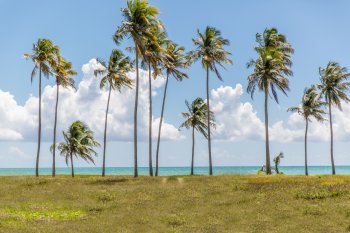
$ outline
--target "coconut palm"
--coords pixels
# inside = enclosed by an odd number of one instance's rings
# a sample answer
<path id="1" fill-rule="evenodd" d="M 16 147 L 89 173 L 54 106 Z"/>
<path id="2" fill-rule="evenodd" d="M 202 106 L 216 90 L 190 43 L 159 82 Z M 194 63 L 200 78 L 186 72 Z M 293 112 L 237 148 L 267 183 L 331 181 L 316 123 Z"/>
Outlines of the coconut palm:
<path id="1" fill-rule="evenodd" d="M 162 58 L 163 50 L 162 45 L 163 47 L 167 40 L 166 37 L 166 32 L 160 28 L 161 24 L 157 24 L 152 29 L 152 33 L 153 37 L 149 37 L 145 38 L 145 52 L 143 58 L 142 65 L 146 70 L 148 67 L 149 75 L 149 176 L 153 176 L 152 150 L 152 115 L 153 117 L 152 108 L 152 73 L 151 68 L 153 68 L 153 72 L 154 80 L 160 72 L 159 66 L 162 62 Z"/>
<path id="2" fill-rule="evenodd" d="M 305 90 L 302 98 L 301 105 L 297 107 L 292 107 L 287 110 L 288 111 L 295 112 L 302 116 L 304 119 L 306 124 L 305 125 L 304 149 L 305 151 L 305 175 L 308 176 L 308 169 L 307 148 L 307 144 L 308 130 L 309 122 L 311 122 L 311 118 L 313 118 L 320 122 L 324 122 L 323 114 L 325 114 L 324 110 L 320 109 L 324 106 L 325 103 L 321 102 L 318 98 L 318 94 L 316 90 L 316 87 L 314 85 L 309 88 Z"/>
<path id="3" fill-rule="evenodd" d="M 180 70 L 182 68 L 186 68 L 187 66 L 188 57 L 184 53 L 184 47 L 181 47 L 174 43 L 168 41 L 165 51 L 164 50 L 163 63 L 164 69 L 166 73 L 166 79 L 164 91 L 162 104 L 161 115 L 159 125 L 157 142 L 156 157 L 156 168 L 155 175 L 158 176 L 158 168 L 159 154 L 159 150 L 161 134 L 162 125 L 164 113 L 165 103 L 167 92 L 169 77 L 172 76 L 178 81 L 182 81 L 184 78 L 188 78 L 188 75 Z"/>
<path id="4" fill-rule="evenodd" d="M 284 156 L 282 152 L 281 152 L 272 160 L 274 161 L 276 174 L 280 174 L 278 167 L 280 164 L 281 159 L 285 157 Z"/>
<path id="5" fill-rule="evenodd" d="M 206 138 L 208 138 L 207 127 L 208 129 L 208 121 L 207 123 L 208 115 L 207 117 L 208 111 L 208 107 L 206 103 L 200 98 L 196 98 L 190 105 L 188 101 L 186 100 L 185 102 L 189 112 L 185 112 L 181 113 L 185 120 L 181 125 L 180 128 L 192 129 L 192 148 L 191 171 L 191 175 L 195 174 L 194 173 L 194 160 L 195 138 L 195 130 L 200 133 Z M 209 123 L 212 127 L 215 127 L 214 115 L 212 111 L 209 111 L 210 116 L 209 117 L 210 120 Z"/>
<path id="6" fill-rule="evenodd" d="M 124 20 L 114 35 L 114 40 L 118 45 L 126 37 L 130 37 L 133 39 L 136 57 L 136 84 L 135 89 L 136 89 L 134 113 L 134 176 L 137 177 L 138 175 L 138 156 L 137 145 L 138 141 L 137 128 L 138 96 L 139 88 L 139 57 L 140 53 L 145 56 L 145 47 L 144 42 L 146 37 L 153 37 L 151 30 L 156 26 L 154 25 L 160 24 L 156 17 L 158 14 L 158 8 L 149 5 L 149 3 L 145 0 L 134 0 L 127 2 L 127 7 L 122 10 Z"/>
<path id="7" fill-rule="evenodd" d="M 271 93 L 277 103 L 279 103 L 278 98 L 277 90 L 281 91 L 286 95 L 286 91 L 289 90 L 289 82 L 288 77 L 293 75 L 290 68 L 292 64 L 290 57 L 293 52 L 293 49 L 286 39 L 284 35 L 278 34 L 277 29 L 274 28 L 270 29 L 266 29 L 262 35 L 258 33 L 256 37 L 258 45 L 255 49 L 258 54 L 258 58 L 255 60 L 251 60 L 247 65 L 248 68 L 254 66 L 254 70 L 252 74 L 248 76 L 248 85 L 247 92 L 250 93 L 252 98 L 257 87 L 259 91 L 264 92 L 265 98 L 264 102 L 265 114 L 265 124 L 266 156 L 266 173 L 271 175 L 271 172 L 269 142 L 268 115 L 268 97 Z"/>
<path id="8" fill-rule="evenodd" d="M 128 57 L 124 56 L 124 54 L 120 51 L 115 49 L 112 52 L 109 59 L 108 66 L 104 61 L 97 59 L 98 63 L 102 65 L 102 67 L 95 70 L 94 72 L 95 76 L 101 75 L 100 88 L 104 89 L 107 85 L 109 90 L 108 95 L 106 111 L 105 118 L 104 137 L 103 144 L 103 159 L 102 172 L 102 176 L 105 176 L 105 168 L 106 148 L 107 124 L 109 108 L 111 94 L 112 90 L 117 90 L 120 92 L 122 87 L 132 88 L 132 81 L 127 75 L 128 72 L 132 70 L 132 64 Z"/>
<path id="9" fill-rule="evenodd" d="M 87 125 L 80 121 L 77 121 L 72 124 L 66 132 L 63 132 L 65 142 L 60 142 L 57 147 L 61 155 L 65 157 L 66 163 L 68 167 L 69 162 L 70 160 L 71 168 L 71 174 L 74 178 L 74 170 L 73 155 L 77 158 L 79 157 L 85 160 L 85 161 L 94 163 L 94 156 L 97 156 L 97 154 L 94 150 L 94 147 L 100 147 L 99 143 L 94 139 L 94 134 Z M 52 145 L 51 150 L 53 149 L 54 145 Z"/>
<path id="10" fill-rule="evenodd" d="M 56 100 L 55 111 L 54 126 L 53 145 L 55 145 L 56 145 L 56 139 L 57 119 L 58 109 L 59 95 L 59 90 L 61 85 L 64 88 L 69 88 L 67 87 L 75 88 L 74 80 L 72 76 L 77 74 L 77 72 L 73 70 L 72 69 L 72 63 L 69 62 L 65 60 L 62 56 L 58 56 L 57 59 L 57 63 L 55 67 L 54 68 L 54 75 L 56 79 Z M 53 149 L 53 159 L 52 172 L 52 176 L 54 177 L 56 173 L 56 168 L 55 164 L 56 158 L 56 147 L 54 146 Z"/>
<path id="11" fill-rule="evenodd" d="M 332 105 L 336 107 L 341 110 L 341 101 L 348 102 L 350 100 L 345 92 L 350 88 L 350 83 L 345 81 L 350 77 L 350 74 L 345 67 L 341 67 L 338 63 L 334 62 L 329 62 L 326 68 L 320 68 L 319 70 L 320 80 L 321 84 L 317 85 L 320 91 L 320 96 L 324 96 L 328 106 L 329 114 L 330 131 L 331 141 L 331 147 L 330 151 L 331 155 L 332 173 L 335 176 L 335 169 L 333 151 L 333 138 L 332 115 Z"/>
<path id="12" fill-rule="evenodd" d="M 52 75 L 52 68 L 56 66 L 57 58 L 59 52 L 59 48 L 50 41 L 52 40 L 39 38 L 37 42 L 33 46 L 32 50 L 32 54 L 24 54 L 24 58 L 32 60 L 34 64 L 34 67 L 31 74 L 31 83 L 39 70 L 39 100 L 38 123 L 38 142 L 37 146 L 36 167 L 36 176 L 39 176 L 39 159 L 40 155 L 41 137 L 41 97 L 42 79 L 42 75 L 48 78 L 51 73 Z"/>
<path id="13" fill-rule="evenodd" d="M 225 50 L 223 47 L 229 45 L 229 40 L 225 39 L 221 36 L 221 32 L 215 28 L 207 26 L 203 34 L 198 30 L 197 32 L 198 38 L 193 40 L 194 45 L 197 46 L 195 50 L 190 52 L 191 59 L 194 61 L 201 60 L 202 66 L 206 71 L 206 92 L 208 111 L 210 111 L 209 96 L 209 73 L 210 71 L 214 72 L 219 79 L 222 80 L 221 74 L 218 69 L 218 66 L 224 67 L 224 64 L 232 64 L 231 60 L 226 57 L 232 53 Z M 211 144 L 210 119 L 209 120 L 210 113 L 207 114 L 208 134 L 208 143 L 209 165 L 209 174 L 212 175 L 212 167 Z"/>

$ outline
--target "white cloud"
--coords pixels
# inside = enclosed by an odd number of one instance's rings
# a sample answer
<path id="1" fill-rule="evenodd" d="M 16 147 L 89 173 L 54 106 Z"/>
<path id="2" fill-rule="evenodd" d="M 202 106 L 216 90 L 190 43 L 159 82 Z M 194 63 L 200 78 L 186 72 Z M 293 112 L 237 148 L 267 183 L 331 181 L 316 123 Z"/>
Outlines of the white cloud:
<path id="1" fill-rule="evenodd" d="M 74 120 L 82 120 L 88 124 L 98 137 L 102 137 L 104 126 L 104 120 L 108 94 L 108 90 L 100 90 L 99 85 L 99 79 L 94 77 L 93 71 L 99 66 L 94 58 L 82 67 L 83 77 L 76 90 L 66 89 L 60 89 L 59 111 L 58 118 L 58 134 L 61 135 L 62 130 L 65 130 Z M 36 140 L 38 97 L 31 96 L 23 106 L 18 105 L 10 93 L 0 91 L 0 140 Z M 133 139 L 133 111 L 135 90 L 123 88 L 120 93 L 116 91 L 112 93 L 110 106 L 109 117 L 108 134 L 109 140 L 130 141 Z M 42 96 L 43 141 L 51 141 L 53 130 L 54 110 L 56 94 L 56 86 L 45 86 Z M 148 72 L 140 70 L 139 114 L 139 136 L 140 140 L 146 139 L 148 134 Z M 181 135 L 177 128 L 170 124 L 164 122 L 162 130 L 162 135 L 165 140 L 169 139 L 174 140 L 181 138 Z M 164 79 L 160 77 L 153 82 L 153 96 L 157 95 L 156 90 L 163 87 Z M 158 125 L 159 119 L 154 119 L 154 130 L 158 129 Z M 135 72 L 130 72 L 129 77 L 135 80 Z"/>
<path id="2" fill-rule="evenodd" d="M 215 114 L 217 126 L 213 133 L 214 138 L 218 140 L 241 141 L 246 139 L 259 140 L 264 140 L 265 136 L 264 131 L 264 122 L 258 117 L 256 112 L 250 102 L 242 102 L 240 98 L 243 94 L 243 90 L 242 85 L 237 84 L 235 88 L 228 86 L 222 86 L 211 91 L 211 109 Z M 292 113 L 286 121 L 280 121 L 270 124 L 269 132 L 270 132 L 270 141 L 285 142 L 299 141 L 304 139 L 305 122 L 303 118 L 296 113 Z M 333 108 L 333 122 L 334 136 L 335 140 L 342 141 L 350 139 L 350 110 L 350 104 L 343 103 L 343 111 Z M 329 141 L 329 122 L 318 123 L 315 119 L 309 125 L 309 129 L 308 136 L 310 141 Z"/>

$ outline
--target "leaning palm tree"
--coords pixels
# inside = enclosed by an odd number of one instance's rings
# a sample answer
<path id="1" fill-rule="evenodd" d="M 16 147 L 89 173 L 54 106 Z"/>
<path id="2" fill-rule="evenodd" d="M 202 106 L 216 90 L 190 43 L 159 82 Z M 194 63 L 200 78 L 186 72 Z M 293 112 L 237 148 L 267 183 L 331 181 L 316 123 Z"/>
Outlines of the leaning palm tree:
<path id="1" fill-rule="evenodd" d="M 162 63 L 163 47 L 167 40 L 166 37 L 166 32 L 162 29 L 161 24 L 157 24 L 152 28 L 151 32 L 154 37 L 149 37 L 145 38 L 145 51 L 142 62 L 142 66 L 146 69 L 148 68 L 149 74 L 149 176 L 153 176 L 152 150 L 152 115 L 153 117 L 152 108 L 152 73 L 151 68 L 153 68 L 153 76 L 155 80 L 160 73 L 159 65 Z"/>
<path id="2" fill-rule="evenodd" d="M 184 53 L 184 47 L 180 47 L 176 44 L 169 41 L 165 49 L 163 57 L 163 63 L 164 69 L 166 73 L 166 79 L 164 91 L 162 104 L 161 115 L 159 125 L 157 142 L 156 157 L 156 168 L 155 175 L 158 176 L 158 168 L 159 154 L 159 150 L 161 134 L 162 125 L 164 113 L 165 103 L 167 91 L 168 86 L 169 76 L 173 76 L 177 81 L 181 81 L 185 78 L 188 78 L 188 75 L 179 69 L 187 67 L 188 57 Z"/>
<path id="3" fill-rule="evenodd" d="M 135 0 L 127 2 L 127 7 L 122 10 L 124 20 L 121 25 L 117 30 L 113 37 L 116 44 L 120 44 L 121 41 L 126 37 L 130 37 L 133 39 L 136 56 L 136 83 L 135 88 L 136 90 L 134 112 L 134 176 L 137 177 L 138 175 L 138 155 L 137 146 L 138 142 L 137 127 L 138 97 L 139 89 L 139 59 L 140 53 L 145 56 L 145 46 L 144 44 L 145 38 L 153 37 L 151 30 L 156 26 L 154 25 L 160 24 L 156 17 L 158 14 L 158 8 L 149 5 L 149 3 L 145 0 Z"/>
<path id="4" fill-rule="evenodd" d="M 208 107 L 206 103 L 200 98 L 198 98 L 193 101 L 191 106 L 187 100 L 185 102 L 189 112 L 185 112 L 181 113 L 185 120 L 181 125 L 180 128 L 184 127 L 188 129 L 192 129 L 192 148 L 191 171 L 191 175 L 195 174 L 194 173 L 194 160 L 195 138 L 195 130 L 202 134 L 205 138 L 208 138 L 207 127 L 208 129 L 208 121 L 207 123 L 208 115 L 207 117 L 208 111 Z M 214 115 L 212 111 L 209 111 L 210 116 L 209 117 L 210 120 L 209 123 L 212 127 L 215 127 Z"/>
<path id="5" fill-rule="evenodd" d="M 279 168 L 280 163 L 282 158 L 284 158 L 283 152 L 281 152 L 272 160 L 274 161 L 276 174 L 280 174 L 279 170 L 278 166 Z"/>
<path id="6" fill-rule="evenodd" d="M 317 121 L 322 122 L 325 120 L 323 116 L 325 113 L 323 109 L 321 109 L 324 105 L 326 103 L 321 102 L 318 98 L 318 93 L 316 92 L 316 88 L 314 85 L 309 88 L 305 90 L 302 98 L 301 105 L 297 107 L 292 107 L 287 110 L 288 111 L 295 112 L 302 116 L 304 119 L 306 124 L 305 125 L 304 149 L 305 151 L 305 175 L 308 176 L 308 169 L 307 148 L 307 144 L 308 130 L 309 122 L 311 122 L 311 118 L 315 118 Z"/>
<path id="7" fill-rule="evenodd" d="M 350 74 L 345 67 L 341 67 L 338 63 L 334 62 L 329 62 L 326 68 L 320 68 L 319 70 L 320 80 L 321 84 L 317 85 L 320 91 L 320 96 L 324 96 L 326 101 L 328 105 L 329 113 L 330 132 L 331 140 L 331 147 L 330 151 L 331 155 L 332 173 L 335 176 L 335 169 L 333 151 L 333 138 L 332 115 L 332 105 L 336 106 L 337 108 L 341 110 L 341 101 L 346 101 L 347 103 L 350 99 L 345 92 L 350 88 L 350 83 L 345 81 L 350 77 Z"/>
<path id="8" fill-rule="evenodd" d="M 229 40 L 225 39 L 221 36 L 221 32 L 215 28 L 207 26 L 203 34 L 198 29 L 197 33 L 199 38 L 193 40 L 194 45 L 196 46 L 196 50 L 190 52 L 191 59 L 194 61 L 201 60 L 202 66 L 206 71 L 206 94 L 207 100 L 208 112 L 210 111 L 209 98 L 209 73 L 210 71 L 214 72 L 219 79 L 222 80 L 221 74 L 218 69 L 218 66 L 224 67 L 224 64 L 232 64 L 231 60 L 226 57 L 232 53 L 225 50 L 223 47 L 229 45 Z M 209 165 L 209 174 L 212 175 L 212 167 L 211 144 L 211 140 L 210 123 L 209 114 L 207 114 L 208 134 L 208 143 Z"/>
<path id="9" fill-rule="evenodd" d="M 48 78 L 51 73 L 52 75 L 52 70 L 56 65 L 57 61 L 57 57 L 59 53 L 59 48 L 53 44 L 51 40 L 39 38 L 35 45 L 33 43 L 32 54 L 24 54 L 24 58 L 32 60 L 34 64 L 34 67 L 31 74 L 31 83 L 39 70 L 39 96 L 38 127 L 38 143 L 37 147 L 36 166 L 36 176 L 39 176 L 39 159 L 40 155 L 41 137 L 41 97 L 42 79 L 42 75 Z"/>
<path id="10" fill-rule="evenodd" d="M 57 147 L 61 154 L 61 155 L 65 157 L 66 163 L 68 165 L 70 159 L 71 169 L 71 174 L 74 178 L 74 170 L 73 155 L 77 158 L 79 157 L 85 160 L 85 161 L 94 163 L 93 157 L 98 155 L 94 150 L 94 147 L 100 147 L 99 143 L 95 139 L 93 133 L 88 127 L 87 125 L 80 121 L 76 121 L 69 127 L 68 131 L 62 133 L 64 137 L 65 142 L 60 142 Z M 53 149 L 54 145 L 52 145 L 51 150 Z"/>
<path id="11" fill-rule="evenodd" d="M 56 139 L 57 119 L 58 111 L 59 93 L 60 85 L 64 88 L 69 88 L 67 87 L 75 88 L 75 84 L 74 80 L 72 76 L 77 74 L 76 70 L 72 70 L 72 63 L 65 60 L 62 56 L 58 56 L 57 59 L 57 63 L 55 67 L 54 68 L 54 75 L 56 79 L 56 100 L 55 111 L 54 126 L 53 145 L 55 145 L 56 145 Z M 55 164 L 56 158 L 56 147 L 54 146 L 53 149 L 53 159 L 52 172 L 52 176 L 54 177 L 56 173 L 56 168 Z"/>
<path id="12" fill-rule="evenodd" d="M 132 64 L 128 57 L 124 56 L 124 55 L 121 51 L 114 49 L 110 56 L 108 66 L 104 61 L 97 59 L 98 63 L 102 65 L 102 68 L 96 69 L 94 72 L 95 76 L 101 75 L 100 88 L 103 89 L 108 85 L 109 87 L 108 97 L 105 118 L 104 134 L 103 147 L 103 159 L 102 172 L 102 176 L 105 176 L 105 167 L 107 131 L 107 124 L 109 108 L 111 94 L 112 90 L 117 90 L 120 92 L 122 87 L 132 88 L 132 81 L 127 75 L 128 72 L 132 70 Z"/>
<path id="13" fill-rule="evenodd" d="M 273 28 L 271 29 L 266 29 L 262 35 L 258 33 L 256 37 L 258 45 L 255 49 L 258 54 L 258 58 L 255 60 L 251 60 L 247 65 L 248 68 L 254 66 L 254 70 L 252 74 L 248 76 L 248 85 L 247 92 L 250 93 L 252 98 L 257 87 L 259 91 L 264 92 L 265 98 L 264 104 L 265 112 L 265 133 L 266 155 L 266 173 L 271 174 L 270 154 L 269 145 L 268 113 L 268 97 L 271 93 L 277 103 L 278 103 L 277 89 L 281 91 L 286 95 L 286 91 L 289 90 L 289 82 L 288 77 L 293 75 L 290 68 L 292 64 L 290 57 L 293 52 L 291 45 L 287 41 L 284 35 L 278 34 L 278 30 Z"/>

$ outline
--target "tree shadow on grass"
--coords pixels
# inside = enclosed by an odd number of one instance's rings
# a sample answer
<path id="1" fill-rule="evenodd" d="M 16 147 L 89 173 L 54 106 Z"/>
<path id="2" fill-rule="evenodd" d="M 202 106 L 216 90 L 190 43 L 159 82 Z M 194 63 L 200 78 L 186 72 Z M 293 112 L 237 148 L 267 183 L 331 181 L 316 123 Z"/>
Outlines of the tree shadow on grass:
<path id="1" fill-rule="evenodd" d="M 109 178 L 110 179 L 103 179 L 95 180 L 89 183 L 89 184 L 94 185 L 112 185 L 120 183 L 126 182 L 129 180 L 125 178 L 117 178 L 113 179 Z"/>

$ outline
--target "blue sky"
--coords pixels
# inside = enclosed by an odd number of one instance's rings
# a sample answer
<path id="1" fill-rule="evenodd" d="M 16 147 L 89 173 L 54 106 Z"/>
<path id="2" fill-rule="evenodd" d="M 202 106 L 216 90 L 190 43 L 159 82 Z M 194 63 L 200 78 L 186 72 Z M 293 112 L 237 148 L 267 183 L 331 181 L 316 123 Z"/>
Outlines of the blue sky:
<path id="1" fill-rule="evenodd" d="M 197 29 L 203 30 L 206 25 L 217 27 L 232 44 L 227 48 L 232 54 L 233 65 L 222 71 L 224 82 L 219 81 L 212 74 L 210 86 L 216 91 L 221 86 L 231 87 L 233 91 L 239 83 L 242 87 L 243 93 L 236 104 L 252 105 L 251 115 L 256 113 L 257 119 L 263 122 L 263 108 L 262 95 L 257 93 L 253 102 L 245 91 L 247 83 L 246 79 L 251 71 L 246 69 L 246 64 L 249 59 L 254 58 L 255 34 L 269 27 L 277 27 L 280 32 L 286 35 L 295 50 L 292 60 L 294 75 L 291 79 L 289 97 L 281 97 L 279 106 L 271 100 L 269 108 L 271 127 L 278 121 L 283 121 L 283 127 L 275 127 L 276 140 L 271 140 L 272 154 L 285 151 L 284 165 L 303 165 L 302 125 L 300 121 L 286 112 L 287 108 L 298 104 L 304 88 L 318 81 L 318 67 L 326 65 L 328 61 L 334 60 L 345 66 L 350 66 L 349 30 L 348 29 L 350 2 L 345 0 L 328 1 L 324 0 L 294 1 L 273 0 L 265 1 L 254 0 L 228 1 L 224 0 L 210 1 L 167 0 L 169 1 L 153 0 L 149 2 L 160 8 L 160 17 L 164 22 L 168 31 L 169 38 L 189 50 L 193 48 L 191 37 L 195 37 Z M 24 106 L 32 96 L 37 96 L 37 79 L 31 86 L 30 75 L 33 64 L 22 58 L 23 53 L 30 52 L 32 45 L 39 37 L 48 38 L 60 46 L 63 55 L 72 62 L 79 73 L 77 83 L 89 75 L 81 71 L 83 66 L 95 57 L 108 58 L 111 49 L 116 48 L 111 37 L 122 19 L 120 9 L 126 5 L 126 1 L 110 1 L 90 2 L 79 0 L 43 1 L 0 0 L 0 24 L 2 31 L 0 41 L 0 62 L 1 66 L 0 91 L 10 92 L 19 108 Z M 221 133 L 213 143 L 214 151 L 214 165 L 261 165 L 264 160 L 264 141 L 256 135 L 243 132 L 241 140 L 237 135 L 233 141 Z M 166 122 L 176 128 L 181 124 L 180 112 L 185 110 L 184 101 L 205 96 L 204 72 L 199 64 L 195 64 L 187 71 L 191 79 L 178 83 L 171 81 L 165 116 Z M 29 133 L 20 140 L 1 140 L 0 145 L 0 167 L 34 167 L 35 143 L 35 134 L 31 137 Z M 181 130 L 181 138 L 174 140 L 170 138 L 161 145 L 161 164 L 165 166 L 188 166 L 190 159 L 190 138 L 187 130 Z M 329 158 L 327 136 L 327 125 L 315 126 L 310 149 L 310 163 L 316 165 L 329 165 Z M 109 142 L 107 162 L 112 166 L 132 166 L 132 144 L 126 139 L 116 137 Z M 335 113 L 340 135 L 336 141 L 335 159 L 337 164 L 348 164 L 347 141 L 350 137 L 350 126 L 346 120 L 347 104 L 343 113 Z M 197 146 L 197 165 L 207 165 L 205 141 L 198 135 L 200 142 Z M 154 97 L 154 118 L 159 117 L 160 104 L 163 87 L 159 84 Z M 44 144 L 41 166 L 48 167 L 51 163 L 49 150 L 50 140 L 48 137 Z M 147 165 L 147 143 L 140 143 L 141 165 Z M 233 132 L 237 126 L 226 119 L 224 128 L 229 128 Z M 45 80 L 44 85 L 53 85 L 53 79 Z M 218 119 L 224 119 L 224 114 L 228 107 L 217 113 L 223 115 Z M 282 141 L 277 138 L 287 135 L 289 139 Z M 63 159 L 59 159 L 59 166 L 65 166 Z M 30 113 L 36 107 L 27 105 Z M 247 121 L 247 128 L 255 125 Z M 11 119 L 3 119 L 3 122 L 11 122 Z M 118 49 L 124 49 L 126 42 Z M 105 108 L 102 100 L 100 108 Z M 119 134 L 117 129 L 111 133 Z M 61 122 L 64 126 L 70 122 Z M 81 161 L 80 166 L 86 165 Z M 100 164 L 99 158 L 96 165 Z"/>

